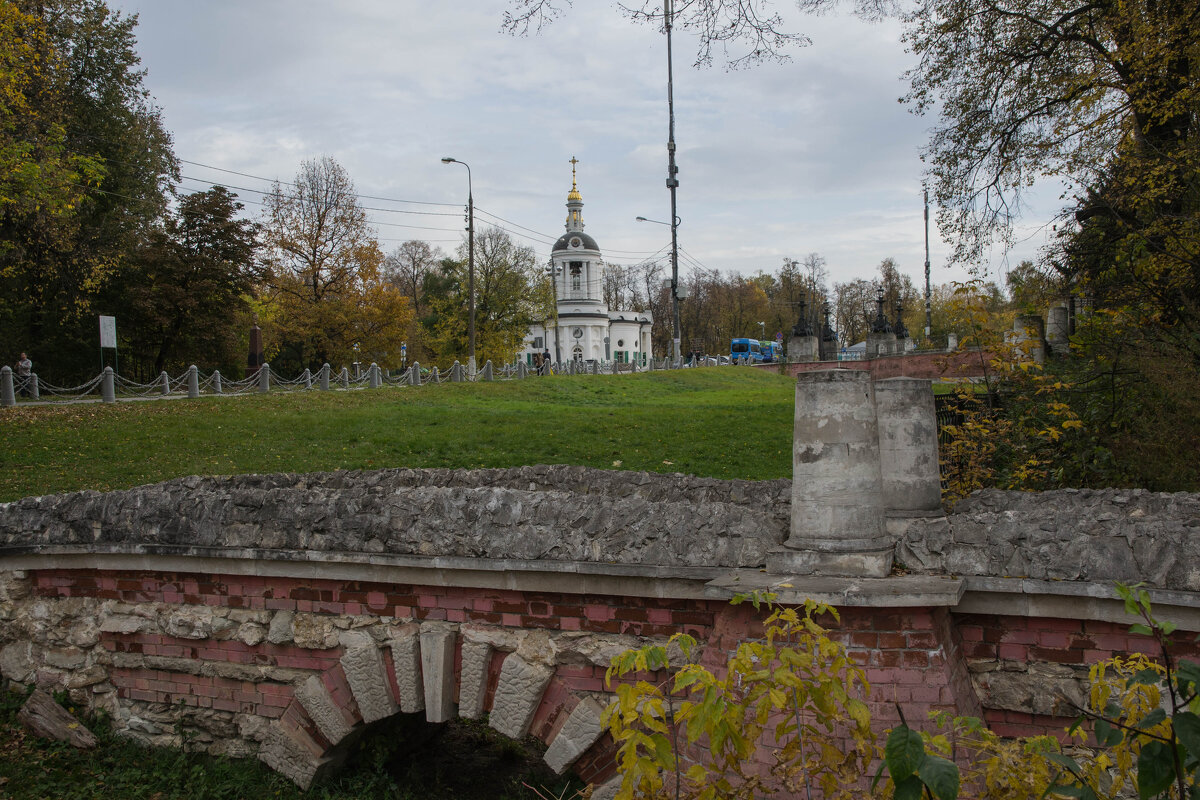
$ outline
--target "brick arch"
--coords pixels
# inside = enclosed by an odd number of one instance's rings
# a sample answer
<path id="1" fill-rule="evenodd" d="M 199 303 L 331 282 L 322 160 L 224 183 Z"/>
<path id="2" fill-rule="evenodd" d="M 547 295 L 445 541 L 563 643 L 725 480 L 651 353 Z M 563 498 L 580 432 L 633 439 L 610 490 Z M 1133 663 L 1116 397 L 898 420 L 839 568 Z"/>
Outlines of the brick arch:
<path id="1" fill-rule="evenodd" d="M 260 760 L 304 788 L 338 768 L 367 725 L 399 713 L 424 713 L 426 721 L 440 724 L 457 718 L 479 719 L 486 711 L 491 729 L 516 740 L 531 734 L 547 746 L 544 762 L 561 775 L 574 765 L 586 781 L 608 776 L 613 772 L 612 743 L 600 723 L 607 695 L 602 689 L 602 667 L 565 663 L 507 648 L 494 642 L 512 632 L 465 628 L 436 622 L 396 626 L 390 639 L 381 643 L 363 632 L 346 644 L 339 662 L 297 684 L 291 703 L 271 725 L 259 751 Z"/>

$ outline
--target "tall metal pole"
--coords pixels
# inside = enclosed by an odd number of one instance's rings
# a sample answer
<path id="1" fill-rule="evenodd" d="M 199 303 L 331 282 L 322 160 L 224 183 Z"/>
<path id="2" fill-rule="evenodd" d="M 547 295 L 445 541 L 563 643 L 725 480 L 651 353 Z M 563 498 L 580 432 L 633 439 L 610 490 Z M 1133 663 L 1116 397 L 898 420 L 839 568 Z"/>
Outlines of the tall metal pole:
<path id="1" fill-rule="evenodd" d="M 673 73 L 671 35 L 673 16 L 673 0 L 666 0 L 664 4 L 665 29 L 667 40 L 668 62 L 668 96 L 669 118 L 668 159 L 668 176 L 665 184 L 669 189 L 671 198 L 672 270 L 671 290 L 672 298 L 673 332 L 673 360 L 681 359 L 681 337 L 678 290 L 678 223 L 676 191 L 679 183 L 677 178 L 678 170 L 675 160 L 675 123 L 673 109 Z"/>
<path id="2" fill-rule="evenodd" d="M 471 170 L 468 164 L 452 157 L 445 157 L 441 159 L 443 163 L 458 163 L 467 168 L 469 193 L 468 198 L 468 255 L 469 283 L 468 287 L 469 295 L 469 336 L 468 373 L 469 379 L 474 380 L 476 375 L 476 340 L 475 309 L 474 270 L 474 254 L 473 239 L 474 235 L 473 192 Z"/>
<path id="3" fill-rule="evenodd" d="M 925 310 L 926 316 L 925 335 L 928 339 L 931 334 L 931 299 L 930 276 L 929 237 L 929 218 L 928 191 L 925 187 L 924 195 L 925 252 Z"/>

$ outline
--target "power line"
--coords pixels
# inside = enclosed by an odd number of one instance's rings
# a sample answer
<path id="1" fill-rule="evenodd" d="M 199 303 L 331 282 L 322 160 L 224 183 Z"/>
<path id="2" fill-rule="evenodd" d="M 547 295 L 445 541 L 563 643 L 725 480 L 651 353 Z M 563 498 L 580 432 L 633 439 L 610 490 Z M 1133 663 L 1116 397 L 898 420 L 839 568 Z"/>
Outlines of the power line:
<path id="1" fill-rule="evenodd" d="M 179 159 L 180 163 L 184 163 L 226 173 L 268 182 L 295 187 L 294 183 L 231 170 L 185 159 Z M 359 198 L 409 204 L 456 207 L 460 204 L 454 203 L 445 203 L 425 201 L 419 201 L 367 195 L 355 193 L 343 192 L 342 194 L 352 195 Z"/>
<path id="2" fill-rule="evenodd" d="M 414 215 L 439 216 L 458 216 L 458 212 L 439 212 L 417 211 L 398 209 L 390 209 L 367 206 L 360 206 L 363 210 L 378 211 L 386 213 L 398 213 Z M 263 195 L 275 194 L 274 192 L 209 181 L 181 174 L 181 179 L 202 183 L 212 186 L 221 186 L 228 189 L 253 192 Z"/>

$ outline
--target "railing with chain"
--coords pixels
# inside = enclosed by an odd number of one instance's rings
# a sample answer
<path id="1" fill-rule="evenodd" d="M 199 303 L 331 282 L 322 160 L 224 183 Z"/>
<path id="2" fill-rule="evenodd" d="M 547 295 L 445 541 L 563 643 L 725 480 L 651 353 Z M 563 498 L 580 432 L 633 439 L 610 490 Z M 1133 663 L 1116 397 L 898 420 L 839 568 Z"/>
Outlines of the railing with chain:
<path id="1" fill-rule="evenodd" d="M 0 406 L 10 407 L 22 402 L 78 402 L 99 400 L 103 402 L 174 397 L 226 396 L 252 393 L 370 389 L 386 387 L 413 387 L 428 384 L 522 380 L 531 377 L 554 375 L 613 375 L 681 368 L 688 365 L 679 360 L 651 359 L 646 363 L 609 361 L 566 361 L 533 366 L 521 361 L 494 366 L 489 359 L 474 377 L 457 361 L 443 371 L 435 365 L 427 368 L 416 362 L 395 374 L 383 370 L 374 363 L 353 377 L 345 366 L 335 374 L 328 363 L 314 373 L 307 368 L 296 378 L 285 379 L 265 364 L 248 377 L 234 380 L 216 371 L 203 375 L 194 364 L 173 378 L 165 370 L 150 382 L 141 383 L 116 373 L 110 366 L 88 381 L 73 387 L 60 387 L 41 381 L 37 375 L 19 376 L 8 366 L 0 367 Z"/>

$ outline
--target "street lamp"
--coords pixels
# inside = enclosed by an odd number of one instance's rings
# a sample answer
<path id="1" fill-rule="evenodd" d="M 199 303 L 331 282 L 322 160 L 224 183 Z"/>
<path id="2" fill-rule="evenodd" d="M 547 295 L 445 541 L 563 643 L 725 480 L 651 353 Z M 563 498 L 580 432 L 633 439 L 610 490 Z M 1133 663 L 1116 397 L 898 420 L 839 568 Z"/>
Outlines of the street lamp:
<path id="1" fill-rule="evenodd" d="M 756 324 L 759 324 L 761 329 L 761 339 L 765 339 L 765 321 L 760 321 Z"/>
<path id="2" fill-rule="evenodd" d="M 681 337 L 679 312 L 677 230 L 681 223 L 680 218 L 676 215 L 670 223 L 639 216 L 634 218 L 638 221 L 671 226 L 672 235 L 672 276 L 671 280 L 672 312 L 673 319 L 672 334 L 674 353 L 674 359 L 681 359 Z M 676 211 L 675 198 L 675 189 L 672 185 L 671 189 L 672 203 L 672 211 Z M 674 170 L 674 146 L 672 141 L 670 146 L 671 154 L 671 169 Z M 673 138 L 673 114 L 672 116 L 672 140 Z M 668 180 L 669 187 L 672 181 Z"/>
<path id="3" fill-rule="evenodd" d="M 476 373 L 476 351 L 475 312 L 474 269 L 474 257 L 473 238 L 474 234 L 473 215 L 473 196 L 471 172 L 469 165 L 457 159 L 450 157 L 443 157 L 441 161 L 448 164 L 455 163 L 463 165 L 468 170 L 468 237 L 469 303 L 469 339 L 468 372 L 469 379 L 474 380 Z"/>

